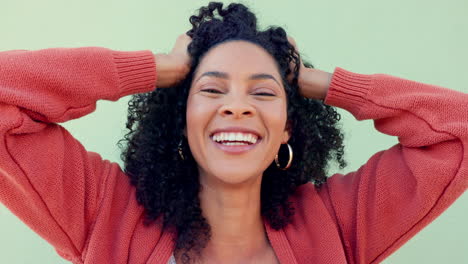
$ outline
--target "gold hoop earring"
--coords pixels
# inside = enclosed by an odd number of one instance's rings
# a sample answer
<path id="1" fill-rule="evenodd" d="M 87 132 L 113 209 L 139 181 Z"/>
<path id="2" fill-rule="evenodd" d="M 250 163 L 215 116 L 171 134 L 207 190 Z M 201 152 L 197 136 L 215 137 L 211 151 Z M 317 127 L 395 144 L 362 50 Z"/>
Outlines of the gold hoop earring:
<path id="1" fill-rule="evenodd" d="M 288 144 L 290 143 L 286 143 L 287 146 L 289 151 L 289 159 L 287 165 L 283 168 L 281 168 L 279 162 L 278 158 L 278 154 L 276 154 L 275 158 L 275 162 L 277 167 L 282 170 L 287 170 L 291 165 L 293 158 L 293 152 L 292 147 Z"/>
<path id="2" fill-rule="evenodd" d="M 182 143 L 183 145 L 183 140 L 182 138 L 178 146 L 178 151 L 179 155 L 183 161 L 184 159 L 185 161 L 185 158 L 183 154 Z"/>

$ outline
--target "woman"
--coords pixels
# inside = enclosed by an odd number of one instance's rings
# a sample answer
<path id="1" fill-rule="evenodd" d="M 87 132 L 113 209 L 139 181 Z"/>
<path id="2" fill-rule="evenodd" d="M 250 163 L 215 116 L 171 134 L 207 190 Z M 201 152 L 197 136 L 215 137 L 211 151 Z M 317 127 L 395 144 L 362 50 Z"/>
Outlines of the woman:
<path id="1" fill-rule="evenodd" d="M 462 151 L 467 141 L 468 123 L 463 112 L 468 98 L 466 94 L 381 74 L 363 75 L 336 68 L 333 74 L 303 66 L 293 42 L 280 27 L 258 32 L 255 16 L 242 5 L 233 4 L 224 9 L 220 3 L 211 3 L 190 19 L 194 28 L 180 37 L 171 53 L 154 55 L 148 51 L 122 52 L 99 48 L 61 49 L 3 52 L 0 57 L 1 140 L 0 155 L 1 181 L 0 190 L 2 202 L 28 225 L 54 246 L 59 254 L 75 263 L 245 263 L 373 263 L 381 261 L 437 216 L 467 189 L 467 155 Z M 124 172 L 114 163 L 102 160 L 98 154 L 86 151 L 65 129 L 55 123 L 77 118 L 92 112 L 98 99 L 116 100 L 123 96 L 137 93 L 131 101 L 123 157 L 125 164 Z M 399 137 L 400 144 L 376 154 L 356 172 L 325 178 L 325 167 L 334 156 L 344 168 L 342 134 L 335 126 L 340 117 L 331 106 L 345 108 L 359 120 L 374 119 L 377 130 Z"/>

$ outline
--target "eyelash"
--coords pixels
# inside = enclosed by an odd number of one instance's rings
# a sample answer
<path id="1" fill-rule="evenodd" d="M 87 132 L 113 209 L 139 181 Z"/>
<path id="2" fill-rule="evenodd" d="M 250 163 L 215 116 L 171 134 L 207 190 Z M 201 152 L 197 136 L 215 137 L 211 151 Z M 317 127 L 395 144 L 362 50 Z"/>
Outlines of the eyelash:
<path id="1" fill-rule="evenodd" d="M 276 96 L 273 94 L 263 92 L 259 93 L 254 94 L 256 95 L 263 96 Z"/>
<path id="2" fill-rule="evenodd" d="M 221 94 L 222 92 L 218 90 L 214 89 L 205 89 L 201 90 L 201 91 L 210 93 Z M 270 93 L 260 92 L 261 93 L 256 93 L 253 95 L 264 96 L 275 96 L 275 95 Z"/>
<path id="3" fill-rule="evenodd" d="M 222 93 L 218 90 L 214 89 L 203 89 L 200 91 L 211 93 L 215 93 L 219 94 Z"/>

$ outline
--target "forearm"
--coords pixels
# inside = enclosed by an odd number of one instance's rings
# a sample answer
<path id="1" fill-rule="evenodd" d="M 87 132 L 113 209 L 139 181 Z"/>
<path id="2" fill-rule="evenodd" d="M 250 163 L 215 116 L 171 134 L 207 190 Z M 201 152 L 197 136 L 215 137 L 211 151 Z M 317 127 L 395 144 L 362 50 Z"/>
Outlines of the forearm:
<path id="1" fill-rule="evenodd" d="M 189 69 L 189 66 L 181 62 L 171 54 L 166 54 L 160 53 L 154 55 L 156 63 L 156 69 L 158 77 L 156 83 L 156 87 L 167 87 L 173 85 L 178 82 L 182 80 L 185 76 Z"/>
<path id="2" fill-rule="evenodd" d="M 122 97 L 131 94 L 145 92 L 154 89 L 155 79 L 154 60 L 151 52 L 147 51 L 123 52 L 96 47 L 86 47 L 82 48 L 58 48 L 33 51 L 16 51 L 0 52 L 0 104 L 16 106 L 30 114 L 36 119 L 46 122 L 63 122 L 86 115 L 93 111 L 97 100 L 117 100 Z"/>

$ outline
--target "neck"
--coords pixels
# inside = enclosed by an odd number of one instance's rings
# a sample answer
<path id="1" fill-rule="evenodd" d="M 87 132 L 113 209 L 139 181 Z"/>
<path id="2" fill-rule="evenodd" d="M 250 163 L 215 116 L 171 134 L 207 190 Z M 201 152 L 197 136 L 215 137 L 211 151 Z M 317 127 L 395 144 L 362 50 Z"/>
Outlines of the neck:
<path id="1" fill-rule="evenodd" d="M 206 256 L 210 259 L 226 263 L 226 260 L 232 260 L 233 264 L 236 260 L 247 259 L 251 259 L 259 255 L 259 252 L 265 252 L 269 245 L 265 232 L 260 210 L 260 201 L 261 175 L 253 181 L 234 188 L 224 185 L 207 181 L 206 178 L 200 181 L 202 188 L 200 194 L 200 201 L 202 210 L 204 215 L 211 227 L 211 238 L 203 252 L 202 257 Z"/>

